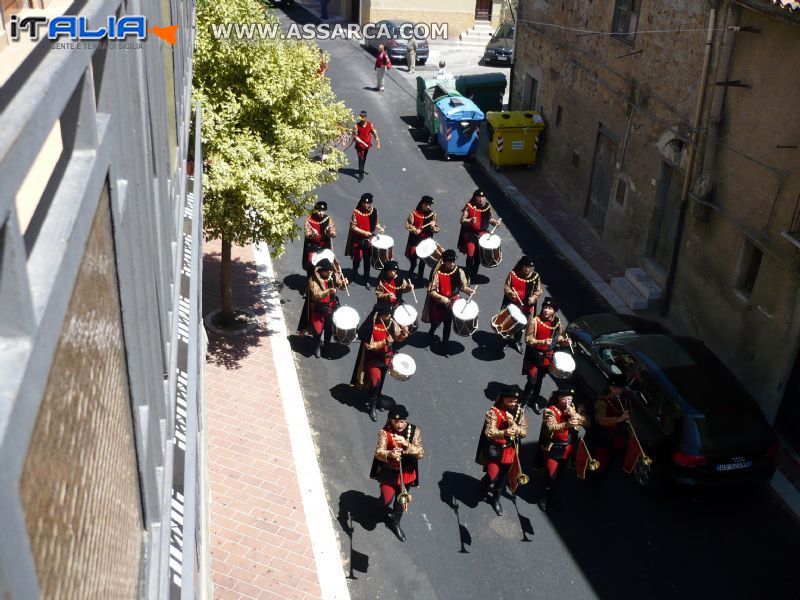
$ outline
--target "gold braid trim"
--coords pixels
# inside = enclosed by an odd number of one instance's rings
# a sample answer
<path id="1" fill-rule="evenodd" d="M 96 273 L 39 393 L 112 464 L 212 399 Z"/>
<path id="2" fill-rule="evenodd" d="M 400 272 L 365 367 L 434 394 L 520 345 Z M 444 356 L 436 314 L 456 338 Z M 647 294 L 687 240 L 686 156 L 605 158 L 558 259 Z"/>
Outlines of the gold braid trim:
<path id="1" fill-rule="evenodd" d="M 369 212 L 364 212 L 359 210 L 358 208 L 354 209 L 354 212 L 364 216 L 370 216 L 374 210 L 374 207 L 370 207 Z"/>

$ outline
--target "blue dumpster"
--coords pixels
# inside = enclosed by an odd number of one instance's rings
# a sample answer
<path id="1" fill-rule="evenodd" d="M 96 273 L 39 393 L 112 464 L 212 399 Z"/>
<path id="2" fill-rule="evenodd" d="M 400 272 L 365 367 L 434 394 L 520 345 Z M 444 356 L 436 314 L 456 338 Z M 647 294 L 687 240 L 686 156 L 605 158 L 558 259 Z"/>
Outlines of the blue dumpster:
<path id="1" fill-rule="evenodd" d="M 474 156 L 478 148 L 478 133 L 480 125 L 485 119 L 484 113 L 477 106 L 474 102 L 465 97 L 450 96 L 439 99 L 434 105 L 439 122 L 437 140 L 447 159 L 451 156 Z"/>

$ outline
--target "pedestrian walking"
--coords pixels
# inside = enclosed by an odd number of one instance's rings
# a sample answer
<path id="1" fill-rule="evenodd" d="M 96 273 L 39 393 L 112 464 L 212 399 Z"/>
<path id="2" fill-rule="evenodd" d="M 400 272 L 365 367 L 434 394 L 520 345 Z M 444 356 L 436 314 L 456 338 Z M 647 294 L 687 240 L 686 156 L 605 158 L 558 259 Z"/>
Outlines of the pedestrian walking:
<path id="1" fill-rule="evenodd" d="M 489 227 L 500 222 L 493 217 L 492 208 L 482 190 L 476 189 L 471 198 L 463 208 L 460 221 L 461 225 L 458 248 L 461 253 L 466 254 L 466 272 L 469 283 L 475 283 L 481 262 L 478 241 L 481 236 L 488 233 Z"/>
<path id="2" fill-rule="evenodd" d="M 328 207 L 326 201 L 318 201 L 314 206 L 313 212 L 306 217 L 306 221 L 304 225 L 304 241 L 302 257 L 302 266 L 309 274 L 312 269 L 312 261 L 313 254 L 323 249 L 332 249 L 332 241 L 337 235 L 335 225 L 332 218 L 327 213 Z"/>
<path id="3" fill-rule="evenodd" d="M 377 445 L 370 473 L 370 478 L 379 481 L 381 498 L 386 510 L 387 524 L 400 541 L 406 541 L 406 536 L 399 525 L 404 512 L 407 511 L 412 499 L 406 488 L 419 486 L 418 463 L 424 456 L 420 428 L 407 421 L 409 414 L 404 405 L 397 405 L 390 410 L 385 426 L 379 431 Z"/>
<path id="4" fill-rule="evenodd" d="M 379 222 L 377 209 L 373 207 L 373 194 L 366 193 L 361 196 L 360 200 L 351 217 L 350 226 L 345 248 L 345 256 L 352 256 L 353 278 L 357 276 L 358 268 L 363 259 L 364 267 L 364 282 L 366 289 L 370 290 L 370 265 L 372 248 L 371 239 L 376 232 L 381 232 L 384 228 Z"/>
<path id="5" fill-rule="evenodd" d="M 541 293 L 541 282 L 540 277 L 534 269 L 533 259 L 524 255 L 517 263 L 507 277 L 504 288 L 504 294 L 501 305 L 501 310 L 506 308 L 510 304 L 517 306 L 529 322 L 531 317 L 535 312 L 537 300 Z M 525 351 L 521 340 L 526 327 L 522 327 L 510 338 L 517 352 L 521 354 Z"/>
<path id="6" fill-rule="evenodd" d="M 376 406 L 380 397 L 386 374 L 394 355 L 394 342 L 401 342 L 408 337 L 408 329 L 400 326 L 392 319 L 392 306 L 387 302 L 378 302 L 362 324 L 358 328 L 358 338 L 361 342 L 350 382 L 350 385 L 361 389 L 368 390 L 369 396 L 367 402 L 368 414 L 373 422 L 377 421 Z"/>
<path id="7" fill-rule="evenodd" d="M 447 353 L 453 318 L 452 305 L 458 299 L 460 290 L 472 295 L 476 291 L 468 286 L 466 275 L 462 269 L 455 264 L 456 254 L 454 250 L 449 249 L 443 253 L 441 261 L 434 270 L 428 288 L 428 292 L 422 314 L 422 321 L 431 325 L 428 335 L 431 345 L 435 340 L 435 332 L 440 323 L 444 324 L 442 341 L 445 357 Z"/>
<path id="8" fill-rule="evenodd" d="M 408 41 L 406 49 L 406 56 L 407 68 L 409 73 L 414 73 L 416 65 L 417 45 L 416 39 L 413 35 Z"/>
<path id="9" fill-rule="evenodd" d="M 375 64 L 375 68 L 377 77 L 377 82 L 376 91 L 384 91 L 384 80 L 387 70 L 391 68 L 391 61 L 383 45 L 379 45 L 378 49 L 378 53 Z"/>
<path id="10" fill-rule="evenodd" d="M 554 392 L 555 402 L 544 411 L 542 430 L 540 436 L 538 462 L 543 459 L 545 470 L 544 490 L 538 502 L 539 508 L 543 511 L 547 511 L 554 488 L 564 470 L 564 465 L 577 449 L 579 441 L 578 428 L 589 428 L 590 420 L 583 413 L 583 407 L 574 407 L 573 402 L 575 393 L 574 389 L 561 389 Z"/>
<path id="11" fill-rule="evenodd" d="M 412 276 L 419 260 L 419 266 L 418 277 L 423 279 L 423 274 L 426 262 L 417 256 L 417 246 L 424 240 L 432 238 L 434 234 L 440 231 L 437 221 L 437 215 L 431 208 L 434 201 L 431 196 L 426 195 L 422 197 L 415 210 L 408 216 L 405 227 L 409 231 L 407 243 L 405 251 L 405 255 L 410 261 L 410 265 L 409 275 Z"/>
<path id="12" fill-rule="evenodd" d="M 525 334 L 526 347 L 523 359 L 522 374 L 528 379 L 523 394 L 523 405 L 530 404 L 535 414 L 540 414 L 539 397 L 544 378 L 547 373 L 553 358 L 554 350 L 557 343 L 567 341 L 562 334 L 562 325 L 559 318 L 556 314 L 558 308 L 554 300 L 550 297 L 545 297 L 539 314 L 530 320 Z"/>
<path id="13" fill-rule="evenodd" d="M 491 486 L 492 494 L 491 505 L 499 517 L 503 514 L 500 498 L 513 468 L 519 465 L 517 458 L 518 441 L 526 437 L 528 424 L 524 409 L 518 402 L 519 398 L 518 388 L 510 386 L 501 390 L 493 406 L 485 415 L 484 425 L 481 432 L 475 459 L 477 463 L 483 466 L 484 475 L 480 482 L 480 499 L 486 498 Z"/>
<path id="14" fill-rule="evenodd" d="M 366 111 L 361 111 L 353 132 L 354 133 L 355 147 L 358 159 L 358 180 L 362 181 L 365 173 L 364 168 L 368 152 L 372 145 L 372 139 L 374 138 L 377 150 L 380 150 L 380 141 L 377 130 L 372 123 L 368 120 Z"/>
<path id="15" fill-rule="evenodd" d="M 340 270 L 336 271 L 333 263 L 327 259 L 322 259 L 316 266 L 313 273 L 308 279 L 307 292 L 298 327 L 298 332 L 302 334 L 310 333 L 314 341 L 314 356 L 319 359 L 322 354 L 327 358 L 333 329 L 332 314 L 339 305 L 339 300 L 335 290 L 344 288 L 349 281 L 343 277 Z"/>

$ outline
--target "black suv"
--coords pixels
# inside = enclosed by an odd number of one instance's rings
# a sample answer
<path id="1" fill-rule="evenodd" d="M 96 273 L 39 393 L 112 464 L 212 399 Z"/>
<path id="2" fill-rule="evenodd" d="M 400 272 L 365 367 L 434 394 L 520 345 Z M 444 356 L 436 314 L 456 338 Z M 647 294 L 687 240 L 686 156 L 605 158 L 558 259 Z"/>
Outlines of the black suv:
<path id="1" fill-rule="evenodd" d="M 651 468 L 639 461 L 634 473 L 639 484 L 648 485 L 654 475 L 662 474 L 677 482 L 692 485 L 741 484 L 768 482 L 776 468 L 777 440 L 757 404 L 719 359 L 699 340 L 670 334 L 660 325 L 637 317 L 615 314 L 598 314 L 577 319 L 566 328 L 575 348 L 576 369 L 574 379 L 591 415 L 594 400 L 603 393 L 612 374 L 624 374 L 629 389 L 631 421 L 645 450 L 654 459 Z"/>

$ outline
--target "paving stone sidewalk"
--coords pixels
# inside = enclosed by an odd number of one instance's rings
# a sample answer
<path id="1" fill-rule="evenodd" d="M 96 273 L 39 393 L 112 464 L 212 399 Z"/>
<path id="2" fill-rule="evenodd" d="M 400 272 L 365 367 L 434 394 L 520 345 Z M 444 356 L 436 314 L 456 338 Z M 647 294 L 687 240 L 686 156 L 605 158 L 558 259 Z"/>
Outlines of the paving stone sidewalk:
<path id="1" fill-rule="evenodd" d="M 255 330 L 236 336 L 221 336 L 210 331 L 205 378 L 209 474 L 211 494 L 210 521 L 211 566 L 215 599 L 285 599 L 306 600 L 323 598 L 293 459 L 269 336 L 266 325 L 252 248 L 233 248 L 233 288 L 237 305 L 248 307 L 258 315 L 261 325 Z M 204 250 L 203 295 L 203 316 L 219 307 L 220 242 L 206 242 Z"/>

